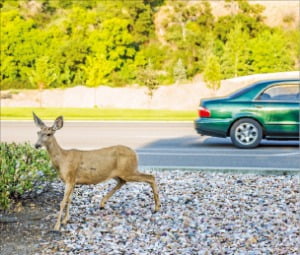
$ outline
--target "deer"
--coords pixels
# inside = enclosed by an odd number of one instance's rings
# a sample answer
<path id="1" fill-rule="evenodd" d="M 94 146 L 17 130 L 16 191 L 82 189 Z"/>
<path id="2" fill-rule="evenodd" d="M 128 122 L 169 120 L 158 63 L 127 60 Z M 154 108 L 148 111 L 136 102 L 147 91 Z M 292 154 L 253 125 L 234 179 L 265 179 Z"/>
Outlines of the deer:
<path id="1" fill-rule="evenodd" d="M 108 180 L 113 179 L 117 182 L 116 186 L 108 193 L 103 197 L 100 203 L 100 208 L 103 209 L 109 198 L 127 182 L 145 182 L 150 184 L 154 196 L 155 208 L 154 212 L 159 211 L 161 206 L 157 187 L 154 175 L 141 173 L 138 169 L 138 158 L 136 152 L 132 149 L 123 145 L 119 145 L 92 150 L 64 149 L 59 145 L 54 135 L 56 131 L 63 127 L 63 116 L 58 116 L 51 127 L 46 126 L 44 122 L 33 112 L 33 117 L 35 125 L 41 129 L 37 133 L 39 138 L 35 144 L 35 148 L 45 147 L 48 153 L 53 166 L 58 172 L 59 176 L 65 185 L 64 194 L 63 198 L 60 204 L 60 208 L 55 226 L 53 231 L 60 231 L 61 225 L 66 225 L 70 218 L 69 210 L 75 185 L 79 184 L 82 185 L 97 184 Z M 64 219 L 61 219 L 65 210 Z"/>

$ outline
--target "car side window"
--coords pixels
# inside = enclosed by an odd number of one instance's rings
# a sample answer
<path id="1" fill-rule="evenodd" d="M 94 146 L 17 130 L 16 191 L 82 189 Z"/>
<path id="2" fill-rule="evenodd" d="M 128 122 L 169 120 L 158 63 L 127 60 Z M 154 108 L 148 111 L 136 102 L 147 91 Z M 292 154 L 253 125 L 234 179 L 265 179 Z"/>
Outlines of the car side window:
<path id="1" fill-rule="evenodd" d="M 276 85 L 271 87 L 271 88 L 266 89 L 257 99 L 260 101 L 298 101 L 300 100 L 300 96 L 299 85 L 297 84 L 279 84 L 281 85 Z"/>

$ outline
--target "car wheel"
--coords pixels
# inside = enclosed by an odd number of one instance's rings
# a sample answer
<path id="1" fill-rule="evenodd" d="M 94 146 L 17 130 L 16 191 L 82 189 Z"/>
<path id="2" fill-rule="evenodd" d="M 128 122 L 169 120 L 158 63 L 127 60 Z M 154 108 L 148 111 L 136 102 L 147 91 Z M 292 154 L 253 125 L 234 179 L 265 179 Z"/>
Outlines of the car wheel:
<path id="1" fill-rule="evenodd" d="M 248 118 L 244 118 L 239 120 L 234 123 L 230 131 L 230 136 L 233 143 L 236 147 L 241 148 L 254 148 L 258 146 L 262 138 L 263 133 L 261 125 L 256 121 L 252 119 Z"/>

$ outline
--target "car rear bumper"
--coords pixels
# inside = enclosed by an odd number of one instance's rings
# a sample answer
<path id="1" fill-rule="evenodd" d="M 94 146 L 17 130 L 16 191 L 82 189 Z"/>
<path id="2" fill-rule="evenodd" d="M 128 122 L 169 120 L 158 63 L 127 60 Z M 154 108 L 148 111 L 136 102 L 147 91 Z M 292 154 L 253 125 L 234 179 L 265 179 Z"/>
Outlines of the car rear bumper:
<path id="1" fill-rule="evenodd" d="M 210 136 L 221 137 L 227 137 L 228 131 L 232 121 L 231 119 L 223 119 L 203 118 L 199 118 L 194 121 L 194 127 L 198 134 Z"/>

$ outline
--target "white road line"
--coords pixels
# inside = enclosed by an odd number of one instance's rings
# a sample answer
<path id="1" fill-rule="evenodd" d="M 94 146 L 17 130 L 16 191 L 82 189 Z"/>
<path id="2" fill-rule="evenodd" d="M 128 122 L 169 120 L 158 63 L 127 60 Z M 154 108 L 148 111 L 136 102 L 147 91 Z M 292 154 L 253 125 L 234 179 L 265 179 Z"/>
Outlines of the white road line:
<path id="1" fill-rule="evenodd" d="M 238 153 L 245 154 L 246 152 L 249 153 L 253 152 L 254 154 L 257 153 L 262 154 L 260 153 L 269 152 L 276 152 L 282 149 L 258 149 L 260 148 L 254 149 L 246 149 L 228 148 L 224 149 L 210 148 L 200 148 L 173 148 L 172 147 L 168 148 L 154 147 L 151 147 L 147 148 L 141 148 L 137 150 L 142 151 L 156 151 L 154 152 L 163 151 L 167 151 L 192 152 L 199 152 L 204 151 L 209 152 L 210 150 L 213 154 L 220 153 L 228 152 L 228 154 L 231 153 Z M 292 148 L 292 147 L 287 149 L 283 149 L 289 151 L 288 153 L 300 153 L 300 147 L 298 148 Z"/>
<path id="2" fill-rule="evenodd" d="M 195 167 L 195 166 L 188 167 L 182 166 L 164 166 L 154 165 L 152 166 L 140 166 L 139 168 L 142 170 L 188 170 L 211 171 L 220 172 L 225 171 L 241 173 L 246 172 L 262 173 L 265 172 L 273 172 L 282 173 L 287 172 L 292 173 L 293 171 L 296 175 L 300 174 L 300 169 L 292 168 L 283 168 L 263 167 L 223 167 L 217 166 L 213 167 L 199 166 Z"/>
<path id="3" fill-rule="evenodd" d="M 300 156 L 300 152 L 281 153 L 277 154 L 240 154 L 220 153 L 204 153 L 198 152 L 200 153 L 188 152 L 153 152 L 141 151 L 137 150 L 137 153 L 140 155 L 162 156 L 201 156 L 199 157 L 207 156 L 211 156 L 218 157 L 222 156 L 241 157 L 287 157 L 291 156 L 298 155 Z"/>

